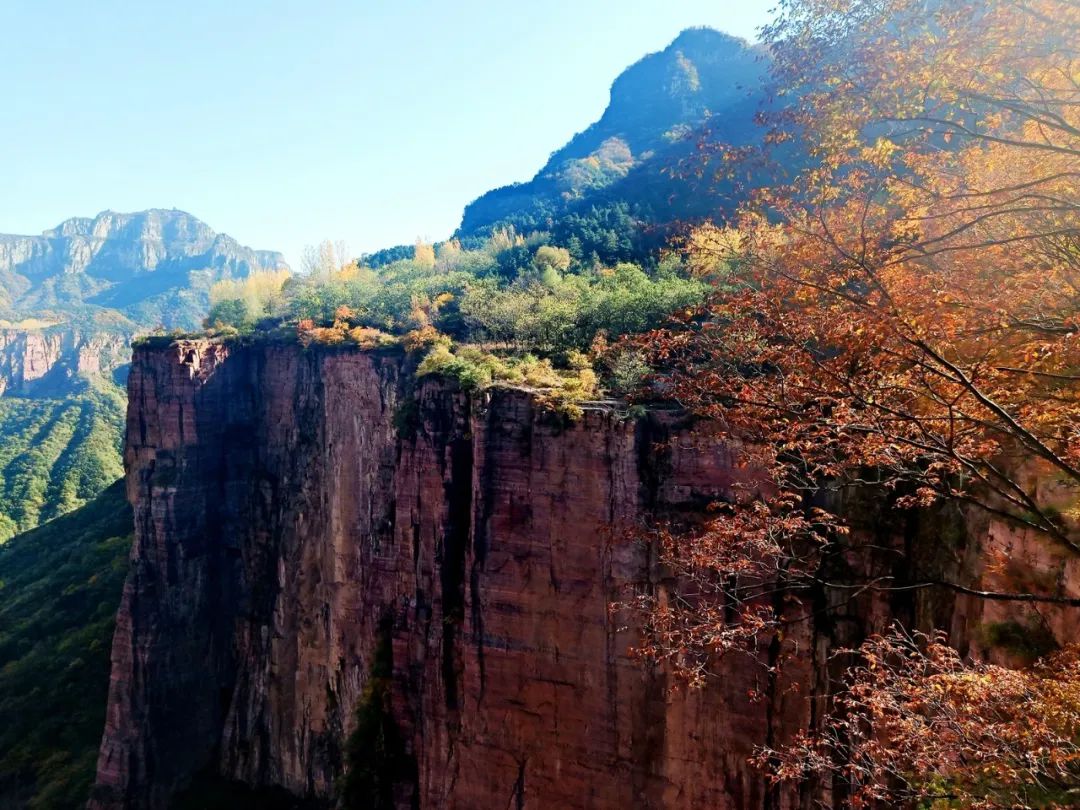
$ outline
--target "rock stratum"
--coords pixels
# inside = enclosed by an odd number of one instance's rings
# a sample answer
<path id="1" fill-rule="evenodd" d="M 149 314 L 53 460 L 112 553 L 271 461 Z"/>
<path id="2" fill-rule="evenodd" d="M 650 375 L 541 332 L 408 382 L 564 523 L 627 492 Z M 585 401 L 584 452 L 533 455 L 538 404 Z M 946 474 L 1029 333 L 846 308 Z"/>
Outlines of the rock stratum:
<path id="1" fill-rule="evenodd" d="M 529 392 L 501 389 L 468 396 L 446 381 L 415 380 L 401 357 L 284 345 L 185 341 L 136 349 L 129 379 L 127 487 L 136 520 L 132 564 L 117 618 L 107 719 L 90 807 L 99 810 L 166 808 L 193 779 L 209 774 L 254 788 L 279 788 L 314 806 L 332 806 L 347 759 L 346 746 L 380 660 L 390 670 L 388 709 L 399 746 L 390 806 L 402 808 L 782 808 L 830 798 L 825 785 L 773 790 L 746 760 L 758 744 L 781 741 L 811 721 L 809 696 L 821 693 L 832 675 L 827 653 L 899 618 L 948 630 L 962 650 L 989 657 L 1006 653 L 980 647 L 978 628 L 1017 609 L 936 590 L 859 596 L 841 619 L 798 625 L 786 642 L 795 650 L 784 683 L 770 682 L 765 667 L 735 655 L 702 690 L 673 689 L 666 673 L 629 656 L 637 637 L 632 620 L 610 608 L 632 589 L 663 585 L 642 525 L 656 517 L 700 514 L 709 501 L 737 497 L 752 480 L 737 451 L 706 426 L 670 410 L 630 419 L 599 405 L 571 424 L 539 408 Z M 988 521 L 937 514 L 885 520 L 865 505 L 867 527 L 967 584 L 993 584 L 986 551 L 997 547 L 1062 592 L 1077 592 L 1077 564 L 1032 538 Z M 1042 616 L 1060 639 L 1075 631 L 1049 607 Z"/>
<path id="2" fill-rule="evenodd" d="M 130 354 L 130 334 L 67 328 L 40 329 L 0 329 L 0 396 L 36 396 L 67 393 L 77 386 L 77 381 L 91 375 L 115 373 L 129 362 Z"/>

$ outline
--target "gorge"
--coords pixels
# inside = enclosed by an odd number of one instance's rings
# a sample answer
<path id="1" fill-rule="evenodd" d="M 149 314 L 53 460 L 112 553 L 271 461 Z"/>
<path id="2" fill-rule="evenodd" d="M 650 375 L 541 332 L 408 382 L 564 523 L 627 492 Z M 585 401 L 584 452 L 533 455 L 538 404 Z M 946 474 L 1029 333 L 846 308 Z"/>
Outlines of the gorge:
<path id="1" fill-rule="evenodd" d="M 190 72 L 194 41 L 148 17 L 179 49 L 139 104 L 101 91 L 151 52 L 54 97 L 26 127 L 89 99 L 113 132 L 132 115 L 155 130 L 146 197 L 205 209 L 243 234 L 293 250 L 312 227 L 363 236 L 358 258 L 339 239 L 304 248 L 295 274 L 278 252 L 251 249 L 175 207 L 73 218 L 35 236 L 0 235 L 0 810 L 472 810 L 1032 808 L 1080 807 L 1080 127 L 1080 7 L 1072 0 L 962 2 L 782 0 L 752 43 L 708 28 L 689 27 L 616 77 L 601 115 L 554 151 L 479 183 L 477 157 L 497 168 L 586 97 L 591 60 L 607 37 L 636 53 L 676 17 L 674 5 L 647 16 L 546 4 L 540 16 L 560 22 L 545 36 L 517 9 L 454 9 L 456 35 L 437 14 L 407 15 L 410 48 L 397 45 L 380 4 L 338 4 L 313 51 L 343 61 L 290 59 L 296 48 L 268 48 L 270 27 L 292 36 L 316 19 L 305 6 L 295 26 L 241 3 L 221 25 L 184 9 L 203 31 L 243 33 L 212 45 L 219 56 L 252 42 L 231 92 Z M 144 202 L 98 163 L 133 166 L 143 139 L 42 153 L 5 230 L 37 229 L 30 213 Z M 471 194 L 515 176 L 526 179 L 480 193 L 438 239 L 410 238 L 446 190 Z M 177 115 L 185 103 L 210 99 L 226 104 L 213 115 Z M 68 157 L 94 170 L 78 195 Z M 408 72 L 373 50 L 392 41 Z M 110 31 L 124 20 L 92 9 Z M 495 87 L 466 80 L 475 65 Z"/>

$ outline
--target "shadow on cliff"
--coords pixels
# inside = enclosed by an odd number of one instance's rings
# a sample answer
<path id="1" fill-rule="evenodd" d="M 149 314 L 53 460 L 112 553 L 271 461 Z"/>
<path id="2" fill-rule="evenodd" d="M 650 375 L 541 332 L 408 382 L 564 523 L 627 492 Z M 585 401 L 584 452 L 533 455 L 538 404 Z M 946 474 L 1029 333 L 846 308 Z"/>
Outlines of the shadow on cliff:
<path id="1" fill-rule="evenodd" d="M 281 788 L 255 788 L 243 783 L 226 779 L 211 772 L 203 772 L 195 776 L 190 786 L 177 796 L 171 805 L 172 810 L 325 810 L 327 804 L 303 800 Z"/>

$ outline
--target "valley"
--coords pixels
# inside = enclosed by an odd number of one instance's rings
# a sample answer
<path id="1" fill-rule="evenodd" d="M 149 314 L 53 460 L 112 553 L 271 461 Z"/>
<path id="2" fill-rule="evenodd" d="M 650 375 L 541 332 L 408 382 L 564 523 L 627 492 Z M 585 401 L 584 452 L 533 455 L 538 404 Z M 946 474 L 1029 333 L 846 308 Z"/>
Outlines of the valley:
<path id="1" fill-rule="evenodd" d="M 155 167 L 180 190 L 222 183 L 210 207 L 288 244 L 289 254 L 249 248 L 175 207 L 71 218 L 37 236 L 0 235 L 0 807 L 15 810 L 470 810 L 484 808 L 806 810 L 1058 808 L 1080 806 L 1080 125 L 1080 9 L 1070 0 L 957 4 L 911 0 L 786 0 L 759 21 L 755 44 L 708 27 L 688 27 L 655 52 L 617 50 L 643 22 L 630 13 L 597 20 L 594 6 L 514 16 L 515 36 L 463 6 L 456 19 L 405 17 L 416 48 L 386 51 L 400 8 L 338 8 L 327 20 L 234 12 L 188 38 L 226 36 L 209 65 L 247 54 L 232 93 L 148 51 L 135 61 L 168 68 L 142 102 L 184 136 L 183 157 Z M 294 234 L 347 212 L 401 237 L 396 217 L 435 218 L 447 179 L 474 176 L 477 139 L 494 136 L 526 91 L 508 82 L 526 66 L 562 95 L 514 123 L 513 148 L 536 156 L 533 127 L 579 103 L 595 120 L 522 172 L 465 204 L 456 227 L 354 256 L 342 239 L 296 249 Z M 329 44 L 310 65 L 262 45 L 302 37 L 309 21 Z M 601 113 L 582 88 L 614 52 L 620 65 Z M 482 158 L 506 158 L 505 142 L 490 139 Z M 334 76 L 322 64 L 350 58 Z"/>

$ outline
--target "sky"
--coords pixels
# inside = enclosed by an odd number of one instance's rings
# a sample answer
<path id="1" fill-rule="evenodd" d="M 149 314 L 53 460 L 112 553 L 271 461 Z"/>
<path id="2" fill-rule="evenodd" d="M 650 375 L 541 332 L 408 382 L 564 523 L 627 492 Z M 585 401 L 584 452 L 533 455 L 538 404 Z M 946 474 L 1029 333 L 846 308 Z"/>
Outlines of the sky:
<path id="1" fill-rule="evenodd" d="M 501 0 L 307 0 L 186 0 L 183 4 L 153 0 L 0 0 L 0 30 L 5 32 L 0 78 L 0 233 L 37 234 L 70 217 L 157 207 L 183 209 L 252 248 L 281 250 L 296 268 L 304 245 L 326 238 L 345 241 L 353 255 L 417 239 L 445 239 L 459 223 L 463 206 L 487 189 L 531 177 L 555 149 L 602 114 L 613 78 L 643 54 L 662 49 L 685 27 L 705 24 L 751 40 L 776 0 Z"/>

